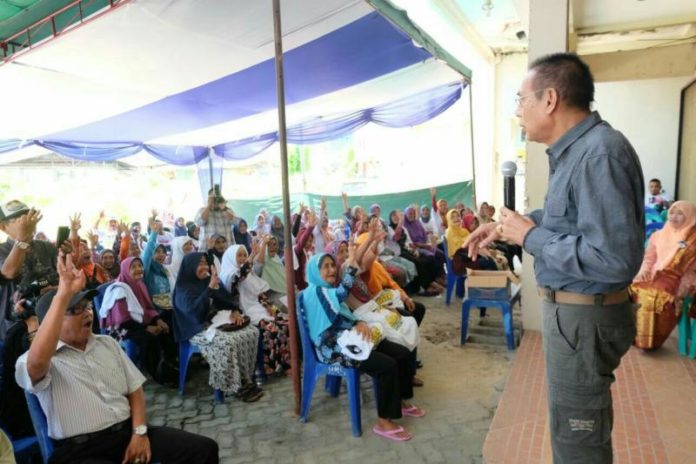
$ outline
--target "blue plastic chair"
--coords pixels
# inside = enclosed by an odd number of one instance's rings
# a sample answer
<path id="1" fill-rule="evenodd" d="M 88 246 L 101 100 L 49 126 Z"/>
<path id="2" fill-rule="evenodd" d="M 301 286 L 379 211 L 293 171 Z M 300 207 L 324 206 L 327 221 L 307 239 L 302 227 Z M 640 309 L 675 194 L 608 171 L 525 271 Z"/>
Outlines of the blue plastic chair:
<path id="1" fill-rule="evenodd" d="M 195 353 L 201 353 L 199 347 L 188 340 L 179 342 L 179 359 L 180 363 L 179 368 L 179 394 L 183 397 L 185 386 L 186 376 L 190 359 Z M 220 404 L 224 403 L 224 395 L 222 391 L 218 389 L 214 389 L 214 399 L 216 404 Z"/>
<path id="2" fill-rule="evenodd" d="M 342 377 L 346 378 L 353 437 L 359 437 L 362 433 L 360 395 L 359 381 L 361 373 L 355 368 L 350 368 L 337 364 L 327 364 L 320 362 L 316 355 L 314 346 L 309 336 L 303 303 L 302 292 L 297 297 L 297 318 L 302 346 L 303 368 L 302 399 L 300 421 L 306 424 L 308 417 L 311 401 L 316 383 L 320 376 L 325 375 L 326 379 L 325 389 L 334 397 L 338 396 Z M 373 379 L 373 384 L 375 391 L 375 397 L 377 397 L 377 383 Z"/>
<path id="3" fill-rule="evenodd" d="M 135 365 L 139 367 L 141 366 L 138 346 L 135 342 L 129 339 L 125 339 L 120 343 L 127 355 Z M 100 308 L 103 301 L 106 290 L 111 285 L 111 281 L 106 283 L 102 284 L 96 289 L 98 293 L 93 299 L 93 306 L 96 313 L 94 316 L 98 318 Z M 101 333 L 105 335 L 105 331 L 102 328 Z"/>
<path id="4" fill-rule="evenodd" d="M 692 359 L 696 359 L 696 331 L 696 320 L 692 321 L 688 314 L 690 308 L 693 300 L 693 297 L 686 297 L 683 301 L 678 327 L 678 349 L 680 354 L 684 356 L 688 356 Z"/>
<path id="5" fill-rule="evenodd" d="M 54 450 L 53 440 L 48 435 L 48 431 L 47 420 L 36 395 L 25 391 L 25 395 L 30 415 L 36 435 L 35 439 L 38 440 L 39 449 L 43 459 L 44 464 L 47 464 Z"/>
<path id="6" fill-rule="evenodd" d="M 444 252 L 446 259 L 447 283 L 445 304 L 449 306 L 450 305 L 452 292 L 456 286 L 456 294 L 458 298 L 463 298 L 465 293 L 465 283 L 466 275 L 458 276 L 454 274 L 452 267 L 452 261 L 449 257 L 447 243 L 446 239 L 442 241 Z"/>
<path id="7" fill-rule="evenodd" d="M 471 307 L 497 308 L 501 310 L 503 315 L 504 329 L 507 342 L 507 346 L 508 350 L 515 350 L 516 346 L 513 327 L 512 306 L 521 298 L 521 291 L 519 289 L 508 299 L 501 300 L 487 299 L 478 299 L 466 298 L 462 304 L 462 315 L 460 341 L 461 346 L 465 344 L 467 336 L 470 311 Z"/>

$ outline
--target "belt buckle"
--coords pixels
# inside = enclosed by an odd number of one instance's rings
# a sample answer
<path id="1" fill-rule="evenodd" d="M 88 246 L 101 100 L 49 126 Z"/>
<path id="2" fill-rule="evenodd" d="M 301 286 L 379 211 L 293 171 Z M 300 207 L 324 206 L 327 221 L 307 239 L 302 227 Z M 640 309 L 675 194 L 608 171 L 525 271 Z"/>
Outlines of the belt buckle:
<path id="1" fill-rule="evenodd" d="M 555 291 L 547 287 L 543 287 L 542 289 L 543 293 L 545 299 L 552 303 L 556 303 L 556 298 Z"/>

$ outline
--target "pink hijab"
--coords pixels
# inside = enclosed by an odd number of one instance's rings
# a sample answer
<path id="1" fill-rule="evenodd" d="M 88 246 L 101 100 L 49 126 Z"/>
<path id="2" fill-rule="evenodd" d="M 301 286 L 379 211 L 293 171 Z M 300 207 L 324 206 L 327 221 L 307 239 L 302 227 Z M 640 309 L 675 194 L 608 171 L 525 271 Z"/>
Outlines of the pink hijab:
<path id="1" fill-rule="evenodd" d="M 666 268 L 671 262 L 677 253 L 685 245 L 681 244 L 688 238 L 689 233 L 696 224 L 696 205 L 685 201 L 677 201 L 669 209 L 670 216 L 676 208 L 685 215 L 685 221 L 681 227 L 677 228 L 668 220 L 662 229 L 654 233 L 654 244 L 656 248 L 657 260 L 655 270 L 660 270 Z"/>

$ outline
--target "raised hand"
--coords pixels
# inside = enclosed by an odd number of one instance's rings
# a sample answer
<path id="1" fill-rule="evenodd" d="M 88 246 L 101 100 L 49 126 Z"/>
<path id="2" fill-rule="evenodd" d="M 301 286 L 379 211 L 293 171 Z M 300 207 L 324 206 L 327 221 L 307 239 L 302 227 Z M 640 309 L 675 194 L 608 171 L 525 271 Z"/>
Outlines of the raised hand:
<path id="1" fill-rule="evenodd" d="M 76 233 L 81 227 L 81 213 L 75 213 L 73 216 L 69 217 L 70 224 L 71 230 L 75 231 Z"/>
<path id="2" fill-rule="evenodd" d="M 210 279 L 209 288 L 214 289 L 218 289 L 220 283 L 219 276 L 217 268 L 214 263 L 210 267 Z"/>
<path id="3" fill-rule="evenodd" d="M 308 225 L 309 227 L 316 226 L 318 219 L 316 214 L 312 209 L 309 214 Z"/>
<path id="4" fill-rule="evenodd" d="M 57 264 L 57 271 L 59 276 L 58 293 L 69 295 L 71 297 L 83 290 L 86 284 L 86 278 L 85 274 L 74 266 L 73 260 L 71 255 L 67 255 L 60 249 Z"/>
<path id="5" fill-rule="evenodd" d="M 351 240 L 348 245 L 348 256 L 345 262 L 348 266 L 354 267 L 358 267 L 357 265 L 356 258 L 356 254 L 358 246 L 355 242 Z"/>
<path id="6" fill-rule="evenodd" d="M 99 235 L 93 232 L 90 232 L 88 236 L 91 248 L 96 248 L 98 244 L 99 240 Z"/>
<path id="7" fill-rule="evenodd" d="M 22 242 L 30 242 L 36 230 L 36 225 L 42 218 L 41 212 L 32 208 L 28 213 L 18 218 L 11 226 L 15 231 L 10 231 L 10 235 Z"/>
<path id="8" fill-rule="evenodd" d="M 121 234 L 125 234 L 129 231 L 129 227 L 128 226 L 123 219 L 121 219 L 118 225 L 118 232 Z"/>
<path id="9" fill-rule="evenodd" d="M 431 187 L 430 190 L 431 197 L 436 197 L 437 189 L 435 187 Z"/>

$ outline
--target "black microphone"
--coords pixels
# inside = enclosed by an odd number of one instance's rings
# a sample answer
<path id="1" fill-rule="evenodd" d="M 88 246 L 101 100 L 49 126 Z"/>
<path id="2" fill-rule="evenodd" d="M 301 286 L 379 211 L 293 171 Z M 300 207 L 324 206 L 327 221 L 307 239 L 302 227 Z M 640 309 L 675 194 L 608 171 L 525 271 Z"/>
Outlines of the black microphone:
<path id="1" fill-rule="evenodd" d="M 515 176 L 517 168 L 515 161 L 507 161 L 501 164 L 501 169 L 504 179 L 504 203 L 505 207 L 511 210 L 515 211 Z"/>

